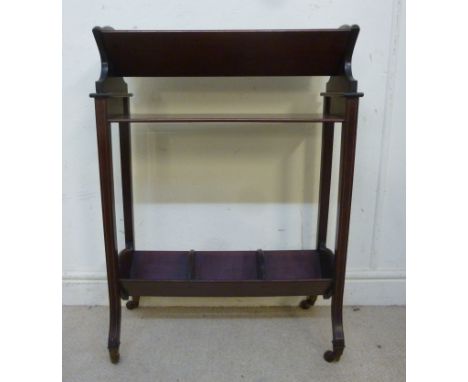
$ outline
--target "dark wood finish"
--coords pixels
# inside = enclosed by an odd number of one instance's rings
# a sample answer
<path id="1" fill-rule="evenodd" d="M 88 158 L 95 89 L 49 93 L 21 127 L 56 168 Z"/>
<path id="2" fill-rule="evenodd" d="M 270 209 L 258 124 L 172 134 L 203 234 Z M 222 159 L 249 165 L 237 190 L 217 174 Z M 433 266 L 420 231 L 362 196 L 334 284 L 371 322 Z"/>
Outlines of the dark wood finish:
<path id="1" fill-rule="evenodd" d="M 256 262 L 257 270 L 257 279 L 260 280 L 264 280 L 265 278 L 265 259 L 264 255 L 263 250 L 259 249 L 256 252 L 256 258 L 257 264 Z"/>
<path id="2" fill-rule="evenodd" d="M 241 281 L 246 280 L 256 280 L 258 272 L 257 269 L 257 259 L 256 252 L 250 251 L 240 251 L 232 252 L 213 251 L 209 252 L 197 252 L 195 256 L 195 280 L 220 281 L 224 280 L 229 281 L 237 280 Z"/>
<path id="3" fill-rule="evenodd" d="M 336 122 L 343 122 L 344 118 L 337 116 L 314 114 L 290 114 L 286 115 L 280 114 L 133 114 L 131 115 L 109 115 L 109 122 L 153 123 L 180 123 L 223 122 L 234 122 L 238 123 L 242 122 L 257 123 L 291 123 Z"/>
<path id="4" fill-rule="evenodd" d="M 321 92 L 320 95 L 324 97 L 333 98 L 346 98 L 363 97 L 364 95 L 363 93 L 359 92 Z"/>
<path id="5" fill-rule="evenodd" d="M 195 251 L 193 250 L 192 249 L 189 253 L 187 275 L 186 279 L 190 280 L 192 279 L 196 279 L 195 264 Z"/>
<path id="6" fill-rule="evenodd" d="M 277 280 L 273 281 L 249 280 L 245 281 L 241 280 L 227 281 L 188 281 L 160 280 L 156 282 L 148 280 L 121 280 L 122 286 L 128 290 L 130 294 L 145 296 L 188 297 L 254 297 L 287 296 L 322 295 L 329 289 L 332 284 L 332 279 L 319 279 L 317 280 Z"/>
<path id="7" fill-rule="evenodd" d="M 126 249 L 134 249 L 134 227 L 133 204 L 132 176 L 131 145 L 131 138 L 130 123 L 126 121 L 123 121 L 119 123 L 121 165 L 122 183 L 123 208 L 124 216 L 125 242 Z M 124 112 L 127 116 L 129 113 L 129 101 L 127 97 L 122 100 Z"/>
<path id="8" fill-rule="evenodd" d="M 335 251 L 334 279 L 332 301 L 333 351 L 329 351 L 324 354 L 324 358 L 329 362 L 339 360 L 343 352 L 345 345 L 342 314 L 348 240 L 350 219 L 355 155 L 357 128 L 357 122 L 359 98 L 346 98 L 345 121 L 342 126 L 339 182 L 338 205 L 337 233 Z"/>
<path id="9" fill-rule="evenodd" d="M 292 295 L 303 295 L 308 293 L 323 294 L 331 285 L 331 279 L 322 275 L 330 275 L 333 270 L 322 268 L 331 265 L 321 259 L 325 255 L 318 251 L 295 250 L 295 251 L 215 251 L 208 252 L 182 251 L 134 251 L 130 256 L 128 251 L 122 251 L 121 257 L 131 257 L 131 262 L 121 260 L 120 281 L 128 295 L 166 296 L 199 296 L 224 297 Z M 259 254 L 264 260 L 259 262 Z"/>
<path id="10" fill-rule="evenodd" d="M 129 93 L 114 93 L 108 92 L 110 93 L 90 93 L 90 97 L 93 98 L 129 98 L 133 96 L 133 94 Z"/>
<path id="11" fill-rule="evenodd" d="M 322 125 L 321 163 L 319 193 L 318 217 L 317 248 L 321 249 L 326 248 L 326 243 L 328 226 L 330 195 L 333 151 L 334 129 L 334 123 L 332 122 L 324 121 Z M 324 114 L 328 114 L 330 107 L 330 98 L 324 98 Z"/>
<path id="12" fill-rule="evenodd" d="M 100 51 L 104 76 L 113 77 L 180 77 L 213 76 L 337 76 L 345 74 L 347 53 L 353 51 L 359 27 L 354 26 L 337 29 L 320 30 L 222 31 L 136 31 L 114 30 L 110 28 L 94 28 L 93 32 Z"/>
<path id="13" fill-rule="evenodd" d="M 96 92 L 90 95 L 95 98 L 104 235 L 110 306 L 110 321 L 108 345 L 111 361 L 115 363 L 119 361 L 120 328 L 121 310 L 120 299 L 128 299 L 127 308 L 132 309 L 138 307 L 141 296 L 308 296 L 299 305 L 308 310 L 315 302 L 319 294 L 332 299 L 332 315 L 333 349 L 323 355 L 328 362 L 340 360 L 345 345 L 342 318 L 342 311 L 350 219 L 357 123 L 359 93 L 351 69 L 351 58 L 359 31 L 358 26 L 345 26 L 339 29 L 325 30 L 251 31 L 116 31 L 109 27 L 93 29 L 101 59 L 101 74 L 96 84 Z M 322 140 L 317 245 L 314 250 L 262 251 L 139 251 L 135 247 L 132 196 L 131 123 L 203 123 L 220 122 L 279 123 L 322 123 Z M 215 114 L 181 115 L 155 114 L 150 115 L 130 114 L 128 89 L 123 76 L 309 76 L 330 75 L 323 97 L 324 106 L 322 115 L 306 114 Z M 119 123 L 121 156 L 125 241 L 125 247 L 117 256 L 110 123 Z M 335 253 L 326 247 L 329 207 L 334 127 L 334 123 L 343 123 L 341 136 L 337 230 Z"/>
<path id="14" fill-rule="evenodd" d="M 152 281 L 167 280 L 187 280 L 187 275 L 192 274 L 191 270 L 192 266 L 191 261 L 194 253 L 186 251 L 134 251 L 132 257 L 132 262 L 129 270 L 121 269 L 121 274 L 129 274 L 128 278 L 132 280 L 148 280 Z"/>
<path id="15" fill-rule="evenodd" d="M 331 94 L 340 93 L 344 94 L 349 93 L 357 93 L 357 82 L 352 75 L 351 62 L 355 44 L 359 33 L 359 27 L 353 25 L 350 29 L 350 43 L 346 46 L 343 57 L 344 68 L 343 73 L 337 74 L 331 74 L 326 88 L 326 92 Z M 358 92 L 359 96 L 363 93 L 359 93 Z"/>
<path id="16" fill-rule="evenodd" d="M 119 136 L 120 146 L 121 168 L 122 190 L 123 209 L 124 221 L 125 248 L 132 251 L 135 247 L 134 238 L 134 226 L 133 203 L 132 170 L 132 163 L 131 136 L 130 123 L 126 121 L 119 123 Z M 139 296 L 133 296 L 126 304 L 127 309 L 131 310 L 138 307 L 140 298 Z M 129 115 L 130 111 L 129 98 L 123 96 L 122 101 L 123 115 Z"/>
<path id="17" fill-rule="evenodd" d="M 119 359 L 120 331 L 121 314 L 120 295 L 120 290 L 118 282 L 119 266 L 118 262 L 115 220 L 115 215 L 113 181 L 112 152 L 110 123 L 107 120 L 107 100 L 99 98 L 95 100 L 97 135 L 101 191 L 101 197 L 105 248 L 110 310 L 110 322 L 108 340 L 108 347 L 111 360 L 113 363 L 117 363 Z"/>
<path id="18" fill-rule="evenodd" d="M 328 257 L 329 255 L 317 250 L 230 251 L 135 251 L 123 250 L 120 255 L 119 268 L 120 279 L 147 280 L 153 281 L 166 280 L 172 281 L 183 280 L 231 281 L 238 280 L 242 281 L 251 280 L 308 280 L 320 279 L 325 275 L 327 279 L 332 272 L 330 262 L 322 261 L 322 257 Z"/>

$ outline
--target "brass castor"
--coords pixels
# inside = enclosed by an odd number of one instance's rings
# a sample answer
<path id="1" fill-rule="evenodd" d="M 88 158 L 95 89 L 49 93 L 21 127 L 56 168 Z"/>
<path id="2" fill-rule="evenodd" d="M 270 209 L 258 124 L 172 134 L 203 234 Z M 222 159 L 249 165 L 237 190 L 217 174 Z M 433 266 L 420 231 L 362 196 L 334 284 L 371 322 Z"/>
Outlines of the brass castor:
<path id="1" fill-rule="evenodd" d="M 109 353 L 110 359 L 113 364 L 117 364 L 118 363 L 120 358 L 119 349 L 117 348 L 111 348 L 113 349 L 109 349 Z"/>
<path id="2" fill-rule="evenodd" d="M 339 354 L 329 350 L 330 351 L 326 351 L 323 356 L 326 361 L 330 363 L 339 361 L 341 354 Z"/>
<path id="3" fill-rule="evenodd" d="M 137 308 L 139 306 L 140 298 L 139 296 L 132 296 L 132 297 L 126 304 L 127 309 L 131 310 Z"/>
<path id="4" fill-rule="evenodd" d="M 128 302 L 127 300 L 126 307 L 128 310 L 132 310 L 138 307 L 139 306 L 139 302 L 134 300 L 129 300 Z"/>
<path id="5" fill-rule="evenodd" d="M 299 305 L 301 309 L 307 310 L 308 309 L 315 304 L 316 300 L 317 300 L 317 296 L 310 296 L 305 299 L 301 301 Z"/>

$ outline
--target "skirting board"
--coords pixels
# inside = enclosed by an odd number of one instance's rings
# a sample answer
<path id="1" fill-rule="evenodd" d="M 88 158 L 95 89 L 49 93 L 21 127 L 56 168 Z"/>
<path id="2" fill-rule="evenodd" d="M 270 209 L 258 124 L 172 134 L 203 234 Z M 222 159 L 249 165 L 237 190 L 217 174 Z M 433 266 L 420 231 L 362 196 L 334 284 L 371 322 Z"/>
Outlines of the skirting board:
<path id="1" fill-rule="evenodd" d="M 406 281 L 404 272 L 385 272 L 361 273 L 357 272 L 348 276 L 346 283 L 344 305 L 406 305 Z M 239 298 L 235 297 L 227 298 L 212 298 L 152 297 L 141 299 L 141 306 L 262 306 L 296 306 L 301 299 L 300 297 L 273 297 Z M 63 279 L 62 298 L 63 305 L 108 305 L 107 283 L 104 279 L 96 277 L 78 277 L 69 275 Z M 317 305 L 328 305 L 331 301 L 318 298 Z"/>

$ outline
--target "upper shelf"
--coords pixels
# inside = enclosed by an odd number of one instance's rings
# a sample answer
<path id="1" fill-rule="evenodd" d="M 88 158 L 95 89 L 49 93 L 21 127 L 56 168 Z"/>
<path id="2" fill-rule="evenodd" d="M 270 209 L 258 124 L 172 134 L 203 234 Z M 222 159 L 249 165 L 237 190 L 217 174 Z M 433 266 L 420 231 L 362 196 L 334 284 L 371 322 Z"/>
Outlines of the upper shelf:
<path id="1" fill-rule="evenodd" d="M 290 30 L 260 30 L 186 31 L 115 30 L 109 27 L 94 27 L 93 32 L 101 55 L 102 67 L 101 80 L 110 77 L 186 77 L 209 76 L 345 76 L 350 75 L 351 58 L 359 30 L 357 25 L 332 29 Z"/>
<path id="2" fill-rule="evenodd" d="M 101 73 L 96 85 L 96 92 L 90 96 L 97 98 L 107 98 L 124 97 L 128 90 L 124 77 L 226 77 L 281 76 L 330 76 L 324 96 L 329 100 L 333 99 L 329 114 L 343 114 L 344 97 L 359 97 L 363 95 L 357 91 L 357 81 L 352 77 L 351 61 L 359 30 L 357 25 L 346 25 L 335 29 L 279 30 L 203 30 L 199 31 L 181 30 L 116 30 L 110 27 L 94 27 L 93 32 L 99 50 L 101 61 Z M 266 122 L 281 122 L 285 119 L 267 117 Z M 301 118 L 285 118 L 289 121 L 302 122 Z M 263 118 L 254 118 L 253 122 L 263 122 Z M 199 121 L 217 121 L 216 117 L 208 119 Z"/>
<path id="3" fill-rule="evenodd" d="M 245 122 L 254 123 L 303 123 L 326 122 L 343 122 L 343 118 L 336 116 L 317 114 L 132 114 L 130 115 L 111 115 L 107 118 L 109 122 L 153 123 L 172 123 L 195 122 L 230 122 L 241 123 Z"/>

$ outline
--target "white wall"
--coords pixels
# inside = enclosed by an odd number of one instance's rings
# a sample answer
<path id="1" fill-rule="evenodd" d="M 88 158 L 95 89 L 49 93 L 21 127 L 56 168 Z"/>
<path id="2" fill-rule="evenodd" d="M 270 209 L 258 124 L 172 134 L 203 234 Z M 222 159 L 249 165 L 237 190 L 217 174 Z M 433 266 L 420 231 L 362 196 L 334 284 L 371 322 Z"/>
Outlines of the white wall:
<path id="1" fill-rule="evenodd" d="M 345 302 L 349 304 L 405 304 L 405 95 L 404 2 L 396 0 L 260 1 L 131 1 L 115 0 L 99 1 L 84 0 L 63 2 L 63 304 L 103 304 L 107 303 L 93 102 L 88 97 L 99 74 L 99 56 L 90 29 L 96 25 L 130 29 L 291 29 L 337 27 L 343 24 L 359 24 L 361 29 L 353 59 L 353 72 L 365 97 L 361 99 L 348 268 L 348 279 Z M 167 249 L 232 249 L 307 248 L 314 244 L 320 131 L 318 126 L 241 126 L 237 125 L 193 126 L 138 126 L 133 135 L 136 239 L 138 248 Z M 129 86 L 137 95 L 132 101 L 133 111 L 153 110 L 173 112 L 234 111 L 298 112 L 320 110 L 320 98 L 315 95 L 323 87 L 324 79 L 290 78 L 195 79 L 128 80 Z M 149 301 L 158 304 L 294 304 L 298 298 L 242 299 L 160 299 Z M 122 228 L 121 197 L 117 192 L 119 232 Z"/>

